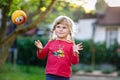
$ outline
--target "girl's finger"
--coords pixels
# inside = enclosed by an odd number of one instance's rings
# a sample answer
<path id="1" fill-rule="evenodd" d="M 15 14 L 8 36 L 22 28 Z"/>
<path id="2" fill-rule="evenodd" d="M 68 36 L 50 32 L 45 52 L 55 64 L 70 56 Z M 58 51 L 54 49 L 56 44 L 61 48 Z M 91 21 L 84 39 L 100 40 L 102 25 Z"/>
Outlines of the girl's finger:
<path id="1" fill-rule="evenodd" d="M 83 46 L 82 45 L 78 45 L 78 50 L 83 50 Z"/>
<path id="2" fill-rule="evenodd" d="M 77 44 L 78 45 L 82 45 L 82 41 L 81 43 Z"/>
<path id="3" fill-rule="evenodd" d="M 34 44 L 37 44 L 37 41 L 35 41 Z"/>

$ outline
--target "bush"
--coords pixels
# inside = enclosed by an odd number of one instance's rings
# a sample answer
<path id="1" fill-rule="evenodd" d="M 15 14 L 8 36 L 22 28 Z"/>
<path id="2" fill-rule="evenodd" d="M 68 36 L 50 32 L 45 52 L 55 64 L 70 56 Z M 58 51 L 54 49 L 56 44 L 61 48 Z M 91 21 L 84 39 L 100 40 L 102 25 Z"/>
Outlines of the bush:
<path id="1" fill-rule="evenodd" d="M 84 71 L 87 72 L 93 72 L 94 69 L 93 66 L 87 65 L 85 66 L 84 67 Z"/>
<path id="2" fill-rule="evenodd" d="M 108 48 L 106 48 L 106 43 L 98 43 L 100 42 L 92 44 L 92 40 L 88 40 L 84 41 L 75 40 L 76 43 L 82 42 L 83 44 L 83 49 L 84 50 L 80 51 L 80 62 L 90 65 L 88 64 L 92 64 L 92 60 L 93 56 L 92 54 L 93 54 L 92 48 L 94 48 L 95 52 L 94 50 L 95 58 L 95 64 L 98 65 L 104 63 L 102 62 L 114 65 L 119 67 L 120 63 L 119 65 L 119 59 L 120 59 L 117 54 L 116 49 L 118 48 L 118 44 L 116 42 L 116 44 L 111 46 Z"/>
<path id="3" fill-rule="evenodd" d="M 91 40 L 82 41 L 76 40 L 75 39 L 76 44 L 82 42 L 83 48 L 83 50 L 79 52 L 80 54 L 80 62 L 87 64 L 91 64 L 91 61 L 92 56 L 91 52 L 92 54 L 91 49 L 91 44 L 92 46 L 91 41 Z"/>
<path id="4" fill-rule="evenodd" d="M 109 64 L 103 64 L 99 67 L 102 67 L 100 68 L 102 72 L 102 73 L 107 74 L 111 73 L 117 70 L 116 69 L 114 66 L 113 66 Z"/>
<path id="5" fill-rule="evenodd" d="M 106 44 L 104 43 L 94 43 L 94 45 L 93 47 L 92 41 L 92 40 L 81 41 L 79 40 L 75 40 L 76 43 L 78 43 L 82 42 L 83 44 L 83 49 L 84 50 L 80 51 L 80 62 L 84 63 L 89 65 L 90 64 L 92 63 L 92 59 L 93 57 L 92 52 L 93 54 L 92 49 L 93 48 L 95 49 L 94 55 L 95 53 L 95 64 L 98 65 L 104 63 L 102 62 L 112 64 L 118 66 L 119 66 L 119 59 L 116 51 L 117 47 L 117 45 L 114 45 L 109 48 L 106 48 Z M 37 65 L 35 64 L 39 65 L 38 64 L 42 66 L 42 65 L 46 65 L 46 58 L 43 60 L 42 61 L 37 59 L 36 54 L 36 47 L 34 45 L 34 41 L 39 39 L 43 44 L 43 46 L 47 43 L 48 39 L 49 38 L 43 37 L 23 37 L 25 38 L 21 37 L 18 37 L 17 40 L 18 56 L 18 61 L 16 61 L 20 64 L 30 64 Z"/>
<path id="6" fill-rule="evenodd" d="M 40 59 L 39 61 L 36 55 L 36 51 L 37 49 L 34 45 L 34 41 L 39 39 L 43 44 L 43 46 L 47 43 L 48 39 L 44 37 L 39 37 L 41 38 L 36 37 L 30 38 L 32 37 L 19 37 L 17 38 L 17 42 L 18 56 L 17 63 L 20 64 L 35 65 L 37 64 L 38 66 L 38 64 L 43 65 L 47 64 L 46 63 L 46 59 L 40 61 Z"/>
<path id="7" fill-rule="evenodd" d="M 75 72 L 80 71 L 78 70 L 83 70 L 84 66 L 84 64 L 78 64 L 76 65 L 72 65 L 72 71 Z"/>
<path id="8" fill-rule="evenodd" d="M 118 76 L 120 76 L 120 71 L 118 71 Z"/>

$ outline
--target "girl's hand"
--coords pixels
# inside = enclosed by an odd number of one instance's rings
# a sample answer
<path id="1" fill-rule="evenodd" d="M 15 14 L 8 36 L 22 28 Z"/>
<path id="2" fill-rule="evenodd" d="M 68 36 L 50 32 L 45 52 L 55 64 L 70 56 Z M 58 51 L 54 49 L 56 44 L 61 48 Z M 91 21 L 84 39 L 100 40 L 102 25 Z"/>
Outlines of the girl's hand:
<path id="1" fill-rule="evenodd" d="M 34 43 L 37 48 L 41 50 L 43 48 L 42 43 L 38 40 L 36 41 L 34 42 L 36 43 Z"/>
<path id="2" fill-rule="evenodd" d="M 83 48 L 82 43 L 80 43 L 78 44 L 73 46 L 74 55 L 77 55 L 80 53 L 77 51 L 82 50 L 83 50 Z M 77 53 L 78 54 L 76 54 L 76 53 Z"/>

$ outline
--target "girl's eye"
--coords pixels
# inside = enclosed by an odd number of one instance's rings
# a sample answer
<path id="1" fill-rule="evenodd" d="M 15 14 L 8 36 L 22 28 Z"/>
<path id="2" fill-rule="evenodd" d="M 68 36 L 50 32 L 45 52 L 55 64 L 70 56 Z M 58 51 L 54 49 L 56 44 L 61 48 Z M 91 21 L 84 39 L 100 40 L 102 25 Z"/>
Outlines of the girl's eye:
<path id="1" fill-rule="evenodd" d="M 66 27 L 63 27 L 63 29 L 66 29 Z"/>
<path id="2" fill-rule="evenodd" d="M 57 26 L 57 28 L 60 28 L 60 26 Z"/>

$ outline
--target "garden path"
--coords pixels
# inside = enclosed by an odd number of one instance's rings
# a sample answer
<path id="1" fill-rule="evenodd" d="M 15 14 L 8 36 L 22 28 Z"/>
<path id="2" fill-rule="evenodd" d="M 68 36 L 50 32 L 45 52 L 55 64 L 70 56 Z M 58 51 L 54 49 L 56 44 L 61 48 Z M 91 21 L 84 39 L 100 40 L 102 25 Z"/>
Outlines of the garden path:
<path id="1" fill-rule="evenodd" d="M 89 76 L 81 76 L 76 75 L 72 76 L 71 80 L 120 80 L 120 77 L 101 77 Z"/>

